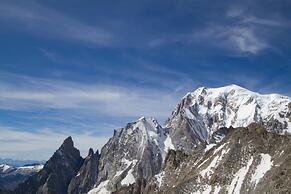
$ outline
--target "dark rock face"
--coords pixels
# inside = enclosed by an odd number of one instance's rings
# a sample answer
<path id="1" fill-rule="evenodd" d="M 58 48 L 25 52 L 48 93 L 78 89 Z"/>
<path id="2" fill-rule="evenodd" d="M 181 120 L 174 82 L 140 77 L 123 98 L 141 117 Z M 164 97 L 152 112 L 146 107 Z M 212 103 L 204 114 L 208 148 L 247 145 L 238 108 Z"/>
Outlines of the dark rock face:
<path id="1" fill-rule="evenodd" d="M 148 181 L 146 187 L 141 193 L 146 194 L 158 193 L 160 194 L 205 193 L 248 193 L 252 194 L 261 193 L 289 193 L 291 188 L 290 175 L 291 177 L 291 155 L 286 153 L 290 153 L 291 149 L 291 137 L 268 132 L 265 127 L 257 124 L 253 124 L 246 128 L 240 128 L 230 129 L 223 140 L 210 149 L 205 150 L 197 148 L 191 155 L 184 157 L 184 154 L 178 154 L 171 150 L 168 154 L 165 166 L 160 173 Z"/>
<path id="2" fill-rule="evenodd" d="M 76 176 L 72 179 L 69 185 L 68 190 L 68 194 L 81 194 L 86 193 L 91 189 L 92 189 L 97 180 L 98 174 L 99 159 L 100 157 L 98 150 L 94 153 L 92 148 L 90 148 L 88 155 L 85 159 L 84 162 Z"/>
<path id="3" fill-rule="evenodd" d="M 176 150 L 170 150 L 167 155 L 165 161 L 164 168 L 167 169 L 171 169 L 175 170 L 180 164 L 183 161 L 188 157 L 188 155 L 179 150 L 175 151 Z"/>
<path id="4" fill-rule="evenodd" d="M 83 160 L 81 156 L 79 151 L 75 148 L 71 137 L 68 137 L 61 146 L 53 155 L 47 162 L 42 170 L 37 174 L 31 177 L 26 181 L 20 185 L 14 192 L 16 194 L 66 194 L 68 186 L 72 178 L 76 175 L 82 164 Z"/>

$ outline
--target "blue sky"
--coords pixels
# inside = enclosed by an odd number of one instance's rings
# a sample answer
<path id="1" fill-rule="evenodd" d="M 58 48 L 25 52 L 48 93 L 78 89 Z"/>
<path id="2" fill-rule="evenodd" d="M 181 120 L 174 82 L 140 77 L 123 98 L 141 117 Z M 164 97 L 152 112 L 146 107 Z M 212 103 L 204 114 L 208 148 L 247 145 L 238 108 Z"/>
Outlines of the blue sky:
<path id="1" fill-rule="evenodd" d="M 156 117 L 163 124 L 181 97 L 200 86 L 215 87 L 231 84 L 238 84 L 251 90 L 263 93 L 279 93 L 291 96 L 291 2 L 286 0 L 274 1 L 269 0 L 233 1 L 147 0 L 103 1 L 71 0 L 56 1 L 52 0 L 36 1 L 28 1 L 0 0 L 0 140 L 0 157 L 7 157 L 17 159 L 47 159 L 67 135 L 72 135 L 82 153 L 86 153 L 89 147 L 99 149 L 113 133 L 113 129 L 121 127 L 143 115 Z"/>

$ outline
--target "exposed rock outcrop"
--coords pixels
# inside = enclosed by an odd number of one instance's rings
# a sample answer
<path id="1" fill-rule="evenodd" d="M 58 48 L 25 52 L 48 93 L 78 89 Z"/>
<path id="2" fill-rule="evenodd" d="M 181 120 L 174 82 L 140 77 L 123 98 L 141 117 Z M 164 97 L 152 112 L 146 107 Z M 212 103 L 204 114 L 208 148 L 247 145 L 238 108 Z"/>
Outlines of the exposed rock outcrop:
<path id="1" fill-rule="evenodd" d="M 284 193 L 290 189 L 291 166 L 290 161 L 291 142 L 290 138 L 291 128 L 290 117 L 291 113 L 289 97 L 277 95 L 278 94 L 262 95 L 250 91 L 235 85 L 218 88 L 199 88 L 195 91 L 186 95 L 177 106 L 163 128 L 154 118 L 147 119 L 143 117 L 134 122 L 128 124 L 123 128 L 114 131 L 114 135 L 103 147 L 100 154 L 90 149 L 88 155 L 83 162 L 79 152 L 73 146 L 73 141 L 69 137 L 60 148 L 46 164 L 42 170 L 19 187 L 15 193 L 34 193 L 79 194 L 88 192 L 90 194 L 145 194 L 164 193 L 169 194 L 194 193 Z"/>
<path id="2" fill-rule="evenodd" d="M 193 154 L 187 157 L 178 157 L 180 162 L 173 165 L 176 161 L 174 152 L 169 152 L 168 157 L 174 159 L 167 160 L 165 166 L 174 166 L 174 168 L 165 168 L 157 175 L 150 180 L 144 190 L 143 194 L 162 193 L 172 194 L 189 193 L 247 193 L 251 194 L 262 193 L 288 193 L 291 188 L 291 184 L 290 180 L 291 174 L 291 157 L 289 153 L 291 152 L 291 137 L 268 132 L 263 125 L 253 124 L 246 128 L 238 128 L 229 130 L 224 139 L 219 143 L 213 145 L 211 149 L 199 150 L 194 150 Z"/>
<path id="3" fill-rule="evenodd" d="M 68 186 L 71 180 L 77 173 L 83 163 L 83 159 L 80 155 L 79 150 L 75 148 L 71 137 L 68 137 L 59 148 L 47 162 L 44 167 L 40 172 L 35 175 L 31 177 L 19 186 L 14 192 L 16 194 L 66 194 L 67 192 Z"/>
<path id="4" fill-rule="evenodd" d="M 100 156 L 98 150 L 97 150 L 95 154 L 92 148 L 90 148 L 89 151 L 88 155 L 84 160 L 84 162 L 80 169 L 75 177 L 73 177 L 69 185 L 68 190 L 68 194 L 82 194 L 86 193 L 91 189 L 92 189 L 96 182 L 97 182 L 98 172 L 99 160 Z"/>
<path id="5" fill-rule="evenodd" d="M 92 193 L 98 193 L 102 192 L 107 193 L 113 192 L 134 183 L 137 179 L 142 178 L 146 179 L 156 174 L 160 171 L 163 160 L 163 155 L 165 147 L 164 142 L 166 138 L 166 135 L 162 128 L 155 119 L 147 119 L 143 117 L 132 123 L 128 123 L 126 127 L 114 131 L 114 135 L 102 149 L 100 158 L 98 179 L 96 185 L 98 186 L 89 192 Z"/>

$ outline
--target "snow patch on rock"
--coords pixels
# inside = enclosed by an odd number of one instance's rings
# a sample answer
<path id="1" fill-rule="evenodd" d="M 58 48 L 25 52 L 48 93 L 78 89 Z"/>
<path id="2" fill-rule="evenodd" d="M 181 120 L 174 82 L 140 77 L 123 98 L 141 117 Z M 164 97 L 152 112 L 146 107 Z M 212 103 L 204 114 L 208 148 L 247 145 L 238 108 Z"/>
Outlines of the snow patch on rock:
<path id="1" fill-rule="evenodd" d="M 273 164 L 273 162 L 271 160 L 271 156 L 268 154 L 260 154 L 261 160 L 257 167 L 256 168 L 255 172 L 254 173 L 251 178 L 251 182 L 253 182 L 255 183 L 255 187 L 259 182 L 262 177 L 263 179 L 263 177 L 271 168 Z"/>
<path id="2" fill-rule="evenodd" d="M 88 194 L 110 194 L 111 192 L 106 188 L 109 181 L 110 180 L 108 180 L 101 182 L 98 186 L 98 187 L 93 189 L 88 192 Z"/>
<path id="3" fill-rule="evenodd" d="M 133 169 L 130 169 L 127 173 L 126 177 L 121 181 L 121 185 L 126 185 L 127 186 L 134 183 L 135 181 L 135 177 L 133 175 Z"/>
<path id="4" fill-rule="evenodd" d="M 235 175 L 231 183 L 228 188 L 228 192 L 229 194 L 233 194 L 240 193 L 240 190 L 242 186 L 245 179 L 246 174 L 247 174 L 250 167 L 253 161 L 253 157 L 251 157 L 251 158 L 248 162 L 246 166 L 245 166 L 240 169 L 239 170 Z"/>
<path id="5" fill-rule="evenodd" d="M 159 174 L 155 175 L 155 177 L 158 183 L 158 187 L 161 187 L 164 175 L 164 171 L 160 172 Z"/>

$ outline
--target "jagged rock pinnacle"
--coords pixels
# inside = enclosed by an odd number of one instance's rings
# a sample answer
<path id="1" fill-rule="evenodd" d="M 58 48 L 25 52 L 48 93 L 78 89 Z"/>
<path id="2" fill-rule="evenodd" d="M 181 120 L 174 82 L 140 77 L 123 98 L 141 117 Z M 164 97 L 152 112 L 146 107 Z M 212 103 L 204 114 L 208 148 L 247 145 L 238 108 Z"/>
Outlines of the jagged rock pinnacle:
<path id="1" fill-rule="evenodd" d="M 66 138 L 61 146 L 63 148 L 67 148 L 74 147 L 74 143 L 71 136 L 70 136 Z"/>
<path id="2" fill-rule="evenodd" d="M 91 148 L 90 147 L 88 154 L 88 156 L 92 156 L 94 154 L 94 150 Z"/>

